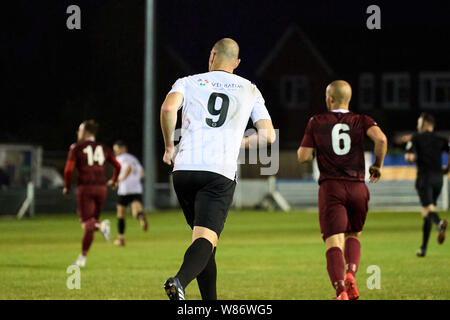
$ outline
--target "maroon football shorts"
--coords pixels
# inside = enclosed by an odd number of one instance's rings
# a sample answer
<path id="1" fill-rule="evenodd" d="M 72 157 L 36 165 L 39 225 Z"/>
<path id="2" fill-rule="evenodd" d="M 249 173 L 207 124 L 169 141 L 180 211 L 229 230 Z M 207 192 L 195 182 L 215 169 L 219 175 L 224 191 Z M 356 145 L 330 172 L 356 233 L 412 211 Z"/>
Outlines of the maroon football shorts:
<path id="1" fill-rule="evenodd" d="M 77 189 L 77 198 L 78 212 L 82 223 L 92 218 L 98 220 L 107 194 L 107 190 L 106 186 L 100 185 L 80 185 Z"/>
<path id="2" fill-rule="evenodd" d="M 341 233 L 352 233 L 362 231 L 365 221 L 368 209 L 368 203 L 370 196 L 369 191 L 364 182 L 340 180 L 326 180 L 320 183 L 318 200 L 319 206 L 319 219 L 322 236 L 324 240 L 333 235 Z"/>

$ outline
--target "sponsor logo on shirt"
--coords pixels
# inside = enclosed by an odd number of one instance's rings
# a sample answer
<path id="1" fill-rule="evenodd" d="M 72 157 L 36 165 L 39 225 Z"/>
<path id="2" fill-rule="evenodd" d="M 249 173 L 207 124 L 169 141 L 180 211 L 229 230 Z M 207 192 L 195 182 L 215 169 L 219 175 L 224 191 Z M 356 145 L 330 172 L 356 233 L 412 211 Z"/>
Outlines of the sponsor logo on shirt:
<path id="1" fill-rule="evenodd" d="M 205 86 L 208 84 L 210 84 L 213 88 L 218 89 L 242 89 L 243 87 L 243 85 L 238 83 L 227 83 L 215 82 L 211 82 L 208 80 L 198 79 L 197 81 L 200 86 Z"/>
<path id="2" fill-rule="evenodd" d="M 205 85 L 209 83 L 209 81 L 207 80 L 198 79 L 197 81 L 198 81 L 200 86 L 207 86 Z"/>
<path id="3" fill-rule="evenodd" d="M 243 85 L 236 83 L 228 83 L 212 82 L 211 84 L 214 88 L 221 89 L 242 89 L 243 87 Z"/>

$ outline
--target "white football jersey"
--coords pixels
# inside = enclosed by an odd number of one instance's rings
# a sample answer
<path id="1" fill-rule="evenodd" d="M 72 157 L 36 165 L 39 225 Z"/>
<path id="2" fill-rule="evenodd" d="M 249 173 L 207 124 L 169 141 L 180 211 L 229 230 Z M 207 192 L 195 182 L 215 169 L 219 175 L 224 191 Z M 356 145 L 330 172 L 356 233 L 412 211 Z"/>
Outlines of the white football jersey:
<path id="1" fill-rule="evenodd" d="M 216 172 L 234 181 L 237 168 L 237 161 L 239 154 L 240 146 L 250 117 L 254 123 L 263 119 L 271 120 L 263 98 L 256 86 L 249 81 L 239 76 L 223 71 L 214 71 L 205 73 L 194 75 L 178 79 L 169 93 L 178 92 L 182 94 L 184 98 L 182 105 L 182 117 L 181 140 L 177 147 L 177 151 L 174 157 L 174 171 L 181 170 L 194 170 Z"/>
<path id="2" fill-rule="evenodd" d="M 118 190 L 118 195 L 142 194 L 143 189 L 142 188 L 141 180 L 141 176 L 143 169 L 138 159 L 134 156 L 128 153 L 124 153 L 116 157 L 117 161 L 121 164 L 121 170 L 119 178 L 120 179 L 124 176 L 126 172 L 128 167 L 131 167 L 131 171 L 127 178 L 119 183 Z"/>

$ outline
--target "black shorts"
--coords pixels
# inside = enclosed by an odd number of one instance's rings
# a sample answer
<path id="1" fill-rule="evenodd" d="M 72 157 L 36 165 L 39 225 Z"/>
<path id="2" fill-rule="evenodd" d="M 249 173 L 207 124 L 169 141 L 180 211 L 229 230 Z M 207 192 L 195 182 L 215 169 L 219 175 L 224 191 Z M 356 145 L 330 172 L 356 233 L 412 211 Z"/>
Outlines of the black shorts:
<path id="1" fill-rule="evenodd" d="M 184 213 L 186 220 L 190 227 L 199 226 L 207 228 L 214 231 L 219 237 L 223 229 L 229 209 L 232 203 L 236 182 L 229 179 L 219 174 L 207 171 L 181 171 L 173 171 L 173 182 L 175 191 L 181 207 Z"/>
<path id="2" fill-rule="evenodd" d="M 142 203 L 142 194 L 130 194 L 126 195 L 118 195 L 118 203 L 119 205 L 127 207 L 130 204 L 135 201 L 138 201 Z"/>
<path id="3" fill-rule="evenodd" d="M 431 204 L 436 205 L 438 197 L 440 195 L 443 183 L 443 179 L 442 174 L 428 174 L 426 175 L 418 175 L 416 182 L 416 189 L 420 199 L 420 201 L 423 207 L 426 207 Z"/>

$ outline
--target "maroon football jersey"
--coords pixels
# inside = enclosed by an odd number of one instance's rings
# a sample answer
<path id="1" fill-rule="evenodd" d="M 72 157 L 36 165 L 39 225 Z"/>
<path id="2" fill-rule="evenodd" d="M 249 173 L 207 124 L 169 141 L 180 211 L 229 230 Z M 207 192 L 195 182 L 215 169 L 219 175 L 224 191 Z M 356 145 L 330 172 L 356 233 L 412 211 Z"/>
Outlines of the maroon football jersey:
<path id="1" fill-rule="evenodd" d="M 372 118 L 350 112 L 346 113 L 342 112 L 327 112 L 327 113 L 316 115 L 310 118 L 301 145 L 303 147 L 315 148 L 320 173 L 319 184 L 323 181 L 329 179 L 339 179 L 355 181 L 364 181 L 365 175 L 364 144 L 366 132 L 371 127 L 377 124 Z"/>
<path id="2" fill-rule="evenodd" d="M 117 180 L 117 177 L 120 170 L 120 165 L 117 161 L 113 152 L 112 149 L 107 146 L 95 141 L 88 140 L 76 143 L 71 146 L 68 155 L 65 173 L 65 186 L 70 188 L 70 183 L 71 181 L 73 168 L 76 167 L 78 174 L 77 185 L 106 185 L 106 180 L 104 167 L 107 161 L 114 166 L 114 171 L 113 180 Z"/>

